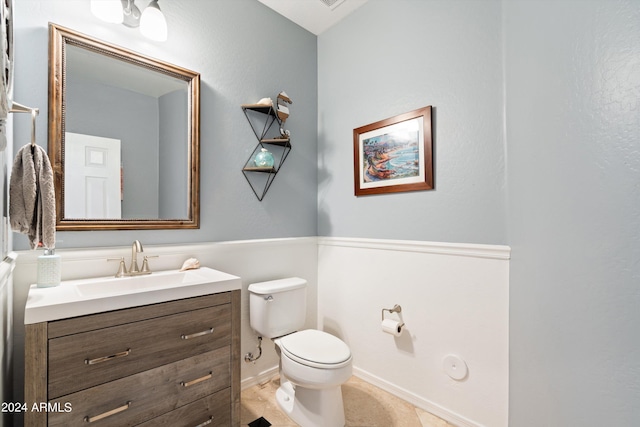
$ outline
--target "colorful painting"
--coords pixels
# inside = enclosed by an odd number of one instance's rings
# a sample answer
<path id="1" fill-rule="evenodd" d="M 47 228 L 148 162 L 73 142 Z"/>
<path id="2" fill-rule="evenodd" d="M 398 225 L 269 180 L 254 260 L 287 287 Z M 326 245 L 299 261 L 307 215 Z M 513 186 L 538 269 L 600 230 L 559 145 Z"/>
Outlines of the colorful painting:
<path id="1" fill-rule="evenodd" d="M 404 191 L 425 190 L 433 188 L 432 166 L 431 117 L 431 106 L 362 127 L 354 130 L 354 162 L 355 192 L 356 196 L 362 195 Z"/>
<path id="2" fill-rule="evenodd" d="M 419 131 L 415 131 L 398 133 L 388 133 L 363 140 L 363 160 L 364 182 L 371 182 L 419 176 L 419 149 L 418 145 Z"/>

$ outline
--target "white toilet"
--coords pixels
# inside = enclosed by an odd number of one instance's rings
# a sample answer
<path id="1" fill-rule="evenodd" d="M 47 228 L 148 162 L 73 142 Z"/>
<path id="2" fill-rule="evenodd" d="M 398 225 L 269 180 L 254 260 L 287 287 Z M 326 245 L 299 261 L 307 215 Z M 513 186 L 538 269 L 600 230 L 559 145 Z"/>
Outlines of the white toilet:
<path id="1" fill-rule="evenodd" d="M 343 427 L 345 423 L 344 409 L 341 390 L 341 385 L 349 379 L 352 373 L 352 357 L 349 347 L 339 338 L 319 330 L 298 330 L 303 327 L 306 315 L 306 280 L 295 277 L 251 284 L 248 289 L 250 293 L 250 323 L 252 328 L 262 336 L 273 339 L 280 357 L 280 386 L 276 393 L 276 399 L 281 409 L 294 421 L 302 427 Z"/>

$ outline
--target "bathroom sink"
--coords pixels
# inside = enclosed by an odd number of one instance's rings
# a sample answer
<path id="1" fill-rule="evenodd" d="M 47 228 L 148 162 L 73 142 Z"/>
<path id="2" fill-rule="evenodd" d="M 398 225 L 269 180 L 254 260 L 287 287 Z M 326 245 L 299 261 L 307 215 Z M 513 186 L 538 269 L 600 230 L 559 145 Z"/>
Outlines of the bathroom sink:
<path id="1" fill-rule="evenodd" d="M 154 274 L 119 278 L 105 278 L 94 280 L 77 281 L 74 285 L 78 293 L 83 296 L 89 296 L 122 293 L 130 293 L 143 291 L 153 289 L 163 289 L 192 284 L 215 282 L 216 278 L 213 272 L 220 273 L 215 270 L 204 268 L 203 269 L 182 271 L 167 271 Z"/>
<path id="2" fill-rule="evenodd" d="M 239 277 L 206 267 L 202 267 L 198 269 L 185 271 L 171 270 L 156 272 L 146 275 L 119 278 L 104 277 L 64 281 L 57 287 L 47 288 L 39 288 L 34 285 L 30 288 L 25 309 L 25 324 L 42 322 L 150 304 L 240 289 L 241 281 Z"/>

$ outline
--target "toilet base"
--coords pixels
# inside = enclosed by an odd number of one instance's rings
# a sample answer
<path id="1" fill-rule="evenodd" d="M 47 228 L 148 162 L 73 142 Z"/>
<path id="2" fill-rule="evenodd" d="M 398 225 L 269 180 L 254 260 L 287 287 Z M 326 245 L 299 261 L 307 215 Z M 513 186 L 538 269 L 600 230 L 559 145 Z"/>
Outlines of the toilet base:
<path id="1" fill-rule="evenodd" d="M 299 386 L 295 386 L 281 375 L 281 384 L 276 393 L 276 400 L 281 409 L 294 421 L 302 427 L 344 427 L 345 423 L 344 409 L 341 390 L 340 386 L 323 389 L 307 389 Z"/>

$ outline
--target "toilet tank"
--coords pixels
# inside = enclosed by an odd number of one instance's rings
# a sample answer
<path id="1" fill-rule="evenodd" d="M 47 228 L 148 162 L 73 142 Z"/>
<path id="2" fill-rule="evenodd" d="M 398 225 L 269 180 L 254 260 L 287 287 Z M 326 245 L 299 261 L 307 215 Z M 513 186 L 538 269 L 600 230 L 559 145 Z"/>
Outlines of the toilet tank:
<path id="1" fill-rule="evenodd" d="M 303 327 L 306 316 L 306 291 L 307 281 L 296 277 L 288 278 L 256 283 L 249 285 L 250 325 L 261 337 L 271 338 L 279 337 L 297 331 Z"/>

